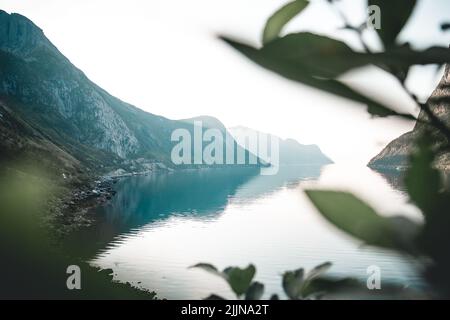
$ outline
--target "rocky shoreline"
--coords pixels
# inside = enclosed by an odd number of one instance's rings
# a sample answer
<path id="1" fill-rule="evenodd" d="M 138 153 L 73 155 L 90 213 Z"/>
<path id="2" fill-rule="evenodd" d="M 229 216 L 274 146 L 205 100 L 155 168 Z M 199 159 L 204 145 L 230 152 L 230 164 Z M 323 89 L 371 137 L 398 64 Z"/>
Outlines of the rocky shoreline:
<path id="1" fill-rule="evenodd" d="M 91 185 L 80 188 L 75 190 L 73 194 L 73 200 L 68 205 L 73 205 L 77 203 L 84 202 L 88 202 L 93 200 L 97 203 L 100 204 L 104 203 L 112 198 L 117 192 L 113 189 L 113 185 L 117 182 L 119 178 L 112 178 L 108 179 L 100 180 L 95 181 L 93 186 Z"/>
<path id="2" fill-rule="evenodd" d="M 122 179 L 135 176 L 145 176 L 159 172 L 165 172 L 169 173 L 180 170 L 197 170 L 216 169 L 212 167 L 186 168 L 174 169 L 158 164 L 157 165 L 142 171 L 136 171 L 128 172 L 122 169 L 119 169 L 102 176 L 86 180 L 80 185 L 74 186 L 68 185 L 65 187 L 66 191 L 63 195 L 56 196 L 49 202 L 49 210 L 51 213 L 47 219 L 48 224 L 55 234 L 62 236 L 66 235 L 81 228 L 90 226 L 94 222 L 96 218 L 94 209 L 105 205 L 114 198 L 117 192 L 113 186 Z"/>
<path id="3" fill-rule="evenodd" d="M 118 172 L 116 175 L 111 173 L 86 182 L 80 186 L 73 187 L 69 187 L 67 192 L 62 196 L 52 200 L 49 206 L 52 213 L 47 220 L 56 234 L 63 236 L 80 228 L 89 226 L 94 222 L 95 218 L 93 209 L 107 204 L 117 193 L 113 186 L 121 179 L 134 176 L 145 176 L 153 173 L 157 170 L 148 170 L 139 172 Z M 174 170 L 166 170 L 170 172 Z"/>
<path id="4" fill-rule="evenodd" d="M 104 205 L 113 198 L 116 193 L 113 187 L 120 178 L 113 178 L 115 179 L 96 180 L 77 187 L 68 188 L 68 191 L 59 197 L 57 195 L 49 204 L 51 214 L 47 220 L 48 226 L 52 229 L 54 234 L 58 236 L 64 236 L 80 228 L 90 226 L 95 220 L 92 209 Z"/>

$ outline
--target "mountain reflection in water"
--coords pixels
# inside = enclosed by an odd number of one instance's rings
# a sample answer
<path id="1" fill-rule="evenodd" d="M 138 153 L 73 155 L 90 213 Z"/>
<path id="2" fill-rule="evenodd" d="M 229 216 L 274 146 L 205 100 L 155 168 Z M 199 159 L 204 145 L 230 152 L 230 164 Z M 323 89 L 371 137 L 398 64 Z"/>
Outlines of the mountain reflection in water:
<path id="1" fill-rule="evenodd" d="M 281 167 L 278 175 L 262 177 L 256 169 L 221 169 L 182 171 L 127 178 L 116 183 L 117 194 L 109 205 L 97 210 L 98 222 L 74 235 L 69 243 L 77 243 L 80 254 L 97 266 L 114 269 L 117 280 L 137 283 L 158 293 L 159 297 L 174 299 L 201 299 L 213 292 L 231 298 L 232 294 L 221 280 L 199 270 L 187 269 L 191 265 L 200 262 L 209 262 L 221 268 L 231 265 L 245 266 L 253 262 L 257 267 L 256 280 L 265 283 L 267 295 L 274 293 L 281 294 L 281 272 L 301 267 L 310 268 L 319 263 L 329 261 L 333 262 L 332 274 L 338 276 L 353 276 L 365 281 L 367 266 L 376 265 L 381 268 L 383 280 L 411 286 L 422 286 L 421 282 L 411 262 L 393 252 L 361 246 L 359 242 L 338 231 L 322 219 L 302 191 L 306 187 L 347 190 L 355 193 L 384 214 L 405 214 L 420 221 L 420 215 L 414 207 L 408 204 L 405 193 L 392 187 L 384 176 L 367 168 L 345 167 L 332 165 L 323 167 L 297 166 Z"/>

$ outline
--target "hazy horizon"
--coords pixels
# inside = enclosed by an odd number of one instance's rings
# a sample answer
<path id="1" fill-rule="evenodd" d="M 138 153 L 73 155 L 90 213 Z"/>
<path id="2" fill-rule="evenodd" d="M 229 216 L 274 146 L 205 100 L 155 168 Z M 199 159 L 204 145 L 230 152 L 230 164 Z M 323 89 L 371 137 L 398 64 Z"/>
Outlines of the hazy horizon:
<path id="1" fill-rule="evenodd" d="M 239 125 L 270 133 L 284 139 L 291 138 L 303 144 L 317 144 L 323 152 L 335 161 L 365 164 L 393 139 L 412 128 L 414 123 L 391 119 L 371 119 L 362 106 L 286 80 L 253 64 L 218 39 L 217 34 L 223 34 L 257 44 L 266 19 L 286 1 L 263 0 L 242 2 L 237 0 L 220 1 L 200 0 L 189 2 L 160 0 L 149 3 L 136 0 L 111 2 L 104 0 L 82 1 L 43 0 L 38 3 L 20 0 L 4 0 L 0 9 L 21 14 L 29 18 L 42 29 L 51 42 L 93 81 L 115 96 L 146 111 L 173 119 L 179 119 L 205 115 L 216 117 L 228 127 Z M 449 45 L 450 33 L 441 33 L 438 27 L 445 19 L 450 3 L 443 1 L 421 0 L 421 15 L 414 15 L 401 37 L 410 40 L 409 35 L 414 35 L 413 46 L 422 47 L 432 44 Z M 312 30 L 344 40 L 355 47 L 359 44 L 347 31 L 335 31 L 340 25 L 337 16 L 325 6 L 326 0 L 313 1 L 307 10 L 288 25 L 286 31 Z M 414 105 L 393 79 L 372 66 L 368 72 L 357 71 L 343 77 L 348 81 L 377 95 L 389 86 L 391 95 L 382 97 L 403 111 L 417 112 Z M 431 67 L 415 67 L 406 84 L 424 100 L 431 92 L 440 78 Z M 356 24 L 364 17 L 364 1 L 343 0 L 340 5 L 350 12 L 349 19 Z M 377 43 L 369 36 L 368 40 L 376 47 Z M 327 23 L 319 23 L 318 16 Z"/>

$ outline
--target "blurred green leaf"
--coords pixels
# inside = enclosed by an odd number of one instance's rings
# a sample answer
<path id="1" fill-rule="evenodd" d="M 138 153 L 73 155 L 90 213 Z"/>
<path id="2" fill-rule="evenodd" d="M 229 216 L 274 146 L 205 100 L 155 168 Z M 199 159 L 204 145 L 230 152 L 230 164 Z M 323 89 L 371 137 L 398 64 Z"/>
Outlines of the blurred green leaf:
<path id="1" fill-rule="evenodd" d="M 368 6 L 375 5 L 381 8 L 381 28 L 376 30 L 386 48 L 393 46 L 399 34 L 407 22 L 413 11 L 417 1 L 415 0 L 368 0 Z"/>
<path id="2" fill-rule="evenodd" d="M 222 272 L 218 271 L 216 267 L 210 264 L 206 263 L 199 263 L 195 265 L 194 265 L 188 268 L 198 268 L 208 272 L 212 274 L 220 277 L 225 278 L 225 276 Z"/>
<path id="3" fill-rule="evenodd" d="M 277 39 L 267 44 L 260 50 L 262 55 L 284 62 L 310 75 L 320 77 L 329 78 L 333 78 L 349 70 L 366 64 L 365 60 L 359 58 L 364 56 L 354 53 L 349 46 L 342 42 L 328 37 L 305 32 L 293 33 Z"/>
<path id="4" fill-rule="evenodd" d="M 393 229 L 395 230 L 396 234 L 397 243 L 399 243 L 404 250 L 410 252 L 408 253 L 414 254 L 418 253 L 416 240 L 422 230 L 423 226 L 403 216 L 394 216 L 392 217 L 388 217 L 389 222 Z"/>
<path id="5" fill-rule="evenodd" d="M 253 282 L 248 289 L 246 293 L 245 300 L 260 300 L 263 295 L 264 291 L 264 285 L 261 283 L 257 282 Z"/>
<path id="6" fill-rule="evenodd" d="M 367 108 L 367 112 L 373 116 L 382 117 L 386 117 L 394 115 L 399 115 L 395 112 L 394 112 L 388 108 L 383 106 L 378 105 L 380 104 L 368 103 Z M 410 115 L 404 115 L 404 117 L 408 118 L 412 120 L 412 119 L 408 117 Z"/>
<path id="7" fill-rule="evenodd" d="M 256 272 L 256 269 L 254 265 L 250 265 L 244 269 L 237 267 L 232 267 L 226 268 L 223 272 L 227 277 L 227 281 L 235 294 L 238 296 L 240 296 L 246 293 L 251 283 Z"/>
<path id="8" fill-rule="evenodd" d="M 285 56 L 277 54 L 276 46 L 278 46 L 277 42 L 282 39 L 276 40 L 270 43 L 271 48 L 267 50 L 264 48 L 259 50 L 246 44 L 240 43 L 230 39 L 222 38 L 234 48 L 256 63 L 267 69 L 277 73 L 287 78 L 318 89 L 361 103 L 369 107 L 368 110 L 373 116 L 383 116 L 394 115 L 403 117 L 412 120 L 416 119 L 412 115 L 399 113 L 380 103 L 357 92 L 341 82 L 331 79 L 318 78 L 311 73 L 311 69 L 317 71 L 322 68 L 307 66 L 310 57 L 316 54 L 324 53 L 327 51 L 325 45 L 316 51 L 306 50 L 302 52 L 306 55 L 298 62 L 293 61 L 294 57 L 290 58 L 290 55 Z M 330 51 L 326 54 L 332 54 L 332 52 L 342 51 L 347 50 L 342 46 L 338 44 L 339 49 L 335 46 L 331 46 L 337 51 Z M 325 43 L 318 39 L 317 43 Z M 338 72 L 338 69 L 334 69 L 334 73 Z M 313 60 L 319 63 L 319 60 Z"/>
<path id="9" fill-rule="evenodd" d="M 238 297 L 246 293 L 249 288 L 254 276 L 256 272 L 255 266 L 251 264 L 246 268 L 242 269 L 238 267 L 229 267 L 220 272 L 217 268 L 210 264 L 206 263 L 200 263 L 190 267 L 191 268 L 199 268 L 224 279 L 225 279 L 233 291 Z"/>
<path id="10" fill-rule="evenodd" d="M 55 241 L 54 235 L 45 220 L 51 213 L 51 202 L 55 200 L 55 195 L 61 190 L 55 180 L 50 179 L 46 172 L 33 168 L 26 170 L 11 169 L 7 166 L 0 168 L 0 251 L 2 260 L 0 264 L 0 297 L 10 299 L 28 300 L 105 299 L 153 299 L 156 294 L 142 288 L 138 289 L 128 283 L 119 283 L 113 282 L 113 269 L 99 270 L 92 267 L 81 259 L 75 258 L 63 251 L 64 247 L 60 243 Z M 82 271 L 82 290 L 67 290 L 66 284 L 67 278 L 67 267 L 74 264 L 78 265 Z"/>
<path id="11" fill-rule="evenodd" d="M 307 273 L 306 280 L 310 281 L 320 276 L 326 272 L 331 268 L 332 264 L 331 262 L 326 262 L 324 263 L 319 265 L 315 267 Z"/>
<path id="12" fill-rule="evenodd" d="M 410 67 L 416 65 L 429 65 L 431 64 L 439 66 L 450 62 L 450 50 L 445 47 L 438 47 L 436 46 L 428 48 L 424 50 L 416 50 L 411 47 L 409 43 L 404 43 L 400 45 L 392 47 L 385 51 L 380 53 L 361 54 L 365 56 L 358 59 L 362 60 L 366 59 L 367 64 L 371 64 L 375 65 L 397 77 L 401 82 L 405 81 L 409 73 Z"/>
<path id="13" fill-rule="evenodd" d="M 395 67 L 404 69 L 416 65 L 440 64 L 450 63 L 450 49 L 446 47 L 438 47 L 436 46 L 428 48 L 422 51 L 418 51 L 413 49 L 408 45 L 399 46 L 393 47 L 386 51 L 381 53 L 370 54 L 366 54 L 367 63 L 372 63 L 376 65 L 382 64 L 395 66 Z"/>
<path id="14" fill-rule="evenodd" d="M 410 162 L 411 166 L 408 170 L 405 182 L 406 187 L 411 200 L 426 214 L 428 212 L 438 203 L 439 193 L 442 186 L 441 181 L 440 174 L 438 170 L 432 167 L 432 164 L 435 158 L 435 154 L 432 149 L 433 143 L 429 135 L 422 135 L 416 142 L 416 146 L 410 158 Z"/>
<path id="15" fill-rule="evenodd" d="M 445 298 L 450 297 L 450 278 L 447 271 L 450 270 L 450 252 L 448 248 L 450 241 L 450 194 L 448 191 L 448 186 L 438 170 L 433 165 L 438 154 L 435 149 L 443 137 L 429 131 L 424 131 L 415 142 L 415 148 L 412 153 L 410 159 L 410 165 L 405 182 L 411 201 L 419 207 L 424 215 L 425 223 L 418 238 L 417 245 L 424 255 L 430 258 L 430 262 L 427 266 L 426 273 L 426 279 L 431 283 L 438 294 Z"/>
<path id="16" fill-rule="evenodd" d="M 287 271 L 283 274 L 282 285 L 285 292 L 288 297 L 293 300 L 296 300 L 301 298 L 302 289 L 304 282 L 304 270 L 305 269 L 301 268 L 294 271 Z"/>
<path id="17" fill-rule="evenodd" d="M 265 27 L 263 34 L 263 43 L 266 44 L 271 41 L 277 38 L 283 28 L 290 20 L 296 16 L 301 12 L 308 6 L 309 2 L 306 0 L 297 0 L 287 4 L 274 13 L 268 20 Z"/>
<path id="18" fill-rule="evenodd" d="M 309 190 L 305 193 L 323 216 L 338 228 L 370 245 L 379 246 L 394 249 L 406 249 L 401 237 L 395 232 L 397 231 L 394 225 L 390 223 L 390 220 L 379 215 L 367 204 L 349 193 L 345 192 Z"/>

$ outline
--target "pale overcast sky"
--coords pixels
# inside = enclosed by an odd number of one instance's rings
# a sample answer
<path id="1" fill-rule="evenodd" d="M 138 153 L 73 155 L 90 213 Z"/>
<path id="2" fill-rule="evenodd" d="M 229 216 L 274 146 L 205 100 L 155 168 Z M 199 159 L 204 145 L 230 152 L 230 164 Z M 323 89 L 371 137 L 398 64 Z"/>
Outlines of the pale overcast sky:
<path id="1" fill-rule="evenodd" d="M 363 108 L 355 104 L 302 86 L 279 77 L 256 66 L 217 39 L 217 34 L 226 34 L 257 45 L 266 19 L 286 1 L 274 0 L 73 0 L 1 0 L 0 8 L 9 12 L 16 12 L 26 16 L 42 28 L 47 36 L 69 59 L 95 82 L 119 98 L 147 111 L 174 119 L 205 115 L 216 116 L 227 126 L 242 125 L 278 135 L 284 138 L 293 138 L 302 143 L 314 143 L 337 162 L 355 162 L 364 164 L 392 139 L 412 128 L 413 124 L 395 120 L 371 120 Z M 401 36 L 419 47 L 435 44 L 449 45 L 450 33 L 439 32 L 439 23 L 450 20 L 450 0 L 422 0 L 413 20 Z M 315 30 L 321 33 L 344 39 L 356 47 L 357 41 L 346 31 L 335 31 L 340 25 L 340 21 L 324 0 L 313 0 L 308 9 L 288 25 L 285 31 Z M 345 78 L 375 95 L 396 104 L 399 109 L 413 111 L 413 105 L 392 79 L 375 69 L 359 71 Z M 439 78 L 432 69 L 416 68 L 408 82 L 411 88 L 423 97 L 429 95 Z M 342 0 L 341 5 L 354 23 L 363 22 L 365 4 L 363 0 Z"/>

